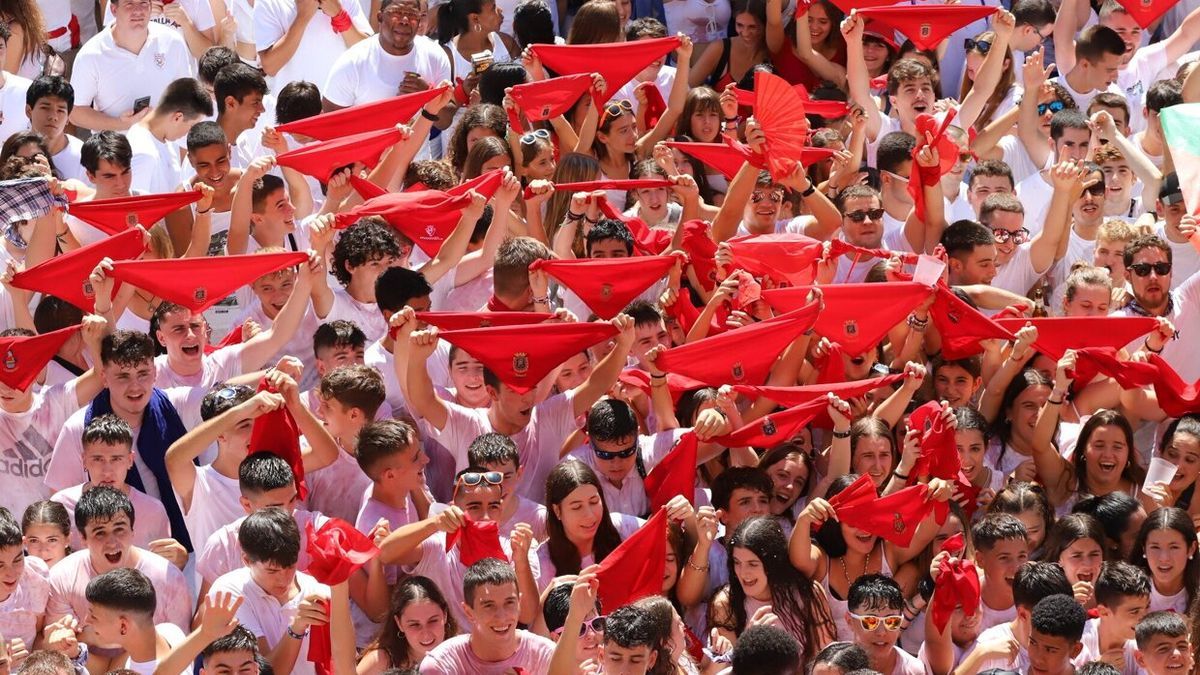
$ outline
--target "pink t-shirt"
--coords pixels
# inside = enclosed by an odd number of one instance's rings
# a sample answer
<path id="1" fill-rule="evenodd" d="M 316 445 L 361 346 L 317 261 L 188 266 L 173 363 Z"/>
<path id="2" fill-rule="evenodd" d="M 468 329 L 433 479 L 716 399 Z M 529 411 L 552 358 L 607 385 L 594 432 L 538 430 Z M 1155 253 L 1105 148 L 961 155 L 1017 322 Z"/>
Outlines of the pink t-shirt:
<path id="1" fill-rule="evenodd" d="M 23 413 L 0 412 L 0 482 L 4 486 L 0 493 L 0 504 L 19 518 L 29 504 L 49 497 L 53 493 L 44 483 L 56 438 L 68 418 L 80 408 L 75 391 L 75 379 L 63 385 L 46 387 L 34 393 L 30 409 Z"/>
<path id="2" fill-rule="evenodd" d="M 134 511 L 133 545 L 145 548 L 153 541 L 170 537 L 170 524 L 164 507 L 161 502 L 130 486 L 128 495 Z M 70 522 L 74 525 L 74 509 L 83 493 L 84 485 L 78 485 L 55 493 L 50 499 L 63 505 L 67 510 Z M 84 548 L 79 532 L 72 526 L 70 546 L 76 551 Z"/>
<path id="3" fill-rule="evenodd" d="M 364 497 L 363 504 L 354 522 L 356 529 L 365 534 L 369 534 L 381 518 L 388 522 L 390 530 L 394 532 L 401 527 L 417 520 L 417 512 L 410 499 L 405 501 L 405 509 L 398 509 L 387 505 L 377 500 L 372 497 L 373 485 Z M 394 584 L 401 573 L 398 565 L 386 565 L 385 570 L 389 584 Z"/>
<path id="4" fill-rule="evenodd" d="M 314 511 L 349 522 L 354 522 L 363 502 L 364 496 L 372 485 L 372 481 L 362 470 L 355 457 L 343 449 L 339 449 L 337 459 L 331 464 L 318 470 L 307 472 L 305 478 L 310 491 L 306 500 L 308 507 Z"/>
<path id="5" fill-rule="evenodd" d="M 347 320 L 353 322 L 363 331 L 369 344 L 382 338 L 388 329 L 388 325 L 376 303 L 362 303 L 355 299 L 343 288 L 333 288 L 333 302 L 328 314 L 322 321 L 327 323 L 336 320 Z"/>
<path id="6" fill-rule="evenodd" d="M 0 602 L 0 634 L 7 640 L 18 638 L 22 639 L 28 648 L 32 648 L 37 634 L 37 620 L 45 614 L 50 594 L 50 586 L 47 578 L 49 573 L 46 563 L 39 558 L 26 555 L 22 575 L 9 597 Z"/>
<path id="7" fill-rule="evenodd" d="M 420 675 L 458 675 L 466 673 L 473 675 L 505 675 L 511 668 L 518 667 L 529 673 L 543 673 L 548 672 L 555 645 L 548 639 L 523 630 L 517 630 L 517 648 L 510 657 L 498 662 L 486 662 L 477 657 L 470 647 L 471 635 L 461 635 L 450 638 L 426 654 L 420 665 Z"/>
<path id="8" fill-rule="evenodd" d="M 137 562 L 133 567 L 147 576 L 156 590 L 156 610 L 154 616 L 155 624 L 171 622 L 184 631 L 189 631 L 194 608 L 192 594 L 182 573 L 164 558 L 147 550 L 135 548 Z M 92 564 L 89 551 L 85 549 L 70 554 L 51 569 L 49 576 L 51 592 L 46 614 L 48 624 L 69 613 L 81 621 L 87 617 L 88 604 L 85 593 L 88 582 L 98 574 Z"/>
<path id="9" fill-rule="evenodd" d="M 209 592 L 209 598 L 218 592 L 230 592 L 245 598 L 236 615 L 238 622 L 256 636 L 265 639 L 270 649 L 274 649 L 280 640 L 285 638 L 285 632 L 298 612 L 300 603 L 308 596 L 314 594 L 330 598 L 330 589 L 303 572 L 296 572 L 295 580 L 299 590 L 292 599 L 284 603 L 270 595 L 253 581 L 249 568 L 241 567 L 218 578 L 213 584 Z M 306 660 L 310 638 L 306 635 L 301 645 L 298 657 L 291 671 L 292 675 L 315 675 L 313 664 Z"/>
<path id="10" fill-rule="evenodd" d="M 156 386 L 161 389 L 176 387 L 210 387 L 242 373 L 241 353 L 244 348 L 244 344 L 235 344 L 217 350 L 202 357 L 202 369 L 193 375 L 180 375 L 169 366 L 167 355 L 163 354 L 155 357 L 155 365 L 157 373 Z"/>
<path id="11" fill-rule="evenodd" d="M 219 577 L 243 567 L 242 553 L 238 539 L 238 531 L 246 516 L 243 516 L 235 521 L 215 531 L 206 541 L 196 561 L 196 570 L 203 580 L 211 584 Z M 311 522 L 317 530 L 330 520 L 320 513 L 296 509 L 293 514 L 302 536 L 302 542 L 297 569 L 306 569 L 309 559 L 304 537 L 307 525 Z"/>

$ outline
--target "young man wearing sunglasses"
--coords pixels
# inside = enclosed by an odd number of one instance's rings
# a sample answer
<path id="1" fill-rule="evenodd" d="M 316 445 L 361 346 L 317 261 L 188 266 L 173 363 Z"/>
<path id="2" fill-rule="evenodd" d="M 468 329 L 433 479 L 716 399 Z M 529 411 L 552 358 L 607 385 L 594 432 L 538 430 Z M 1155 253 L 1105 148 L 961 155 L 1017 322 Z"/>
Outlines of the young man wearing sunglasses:
<path id="1" fill-rule="evenodd" d="M 1131 345 L 1132 349 L 1142 348 L 1158 354 L 1171 365 L 1186 383 L 1200 379 L 1200 360 L 1195 358 L 1186 340 L 1200 334 L 1200 274 L 1194 274 L 1188 278 L 1175 290 L 1171 290 L 1174 271 L 1172 250 L 1165 241 L 1154 235 L 1144 235 L 1136 238 L 1125 250 L 1125 260 L 1134 299 L 1123 309 L 1114 314 L 1120 316 L 1153 316 L 1168 319 L 1174 330 L 1174 340 L 1164 335 L 1163 329 L 1152 333 L 1144 340 Z"/>
<path id="2" fill-rule="evenodd" d="M 1046 225 L 1033 237 L 1026 223 L 1024 205 L 1013 193 L 994 193 L 984 200 L 980 210 L 980 222 L 991 231 L 996 247 L 996 272 L 991 282 L 993 286 L 1024 296 L 1054 264 L 1059 258 L 1059 248 L 1069 226 L 1069 205 L 1082 186 L 1080 182 L 1083 173 L 1074 163 L 1066 162 L 1054 167 L 1049 174 L 1054 185 L 1054 191 L 1048 211 Z"/>
<path id="3" fill-rule="evenodd" d="M 891 577 L 878 574 L 860 576 L 850 587 L 847 598 L 848 602 L 846 621 L 854 635 L 854 643 L 862 647 L 867 653 L 871 668 L 877 672 L 892 675 L 924 675 L 925 668 L 922 662 L 897 646 L 904 623 L 905 598 L 899 585 Z"/>

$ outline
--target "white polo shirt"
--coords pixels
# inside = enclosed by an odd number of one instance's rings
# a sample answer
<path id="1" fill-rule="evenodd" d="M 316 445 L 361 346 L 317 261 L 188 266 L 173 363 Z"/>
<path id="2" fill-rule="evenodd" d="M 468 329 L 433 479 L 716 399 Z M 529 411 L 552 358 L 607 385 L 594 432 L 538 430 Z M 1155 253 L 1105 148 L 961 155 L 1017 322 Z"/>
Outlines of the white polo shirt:
<path id="1" fill-rule="evenodd" d="M 333 30 L 330 17 L 319 10 L 305 28 L 296 52 L 273 78 L 272 90 L 277 91 L 290 82 L 302 80 L 322 84 L 326 82 L 333 64 L 347 48 L 342 36 Z M 278 42 L 298 17 L 297 5 L 291 0 L 258 0 L 253 7 L 254 39 L 257 49 L 261 52 Z M 355 2 L 343 2 L 342 7 L 349 15 L 355 27 L 367 34 L 372 32 L 359 4 Z"/>
<path id="2" fill-rule="evenodd" d="M 445 51 L 435 42 L 422 36 L 415 36 L 410 53 L 400 56 L 389 54 L 382 47 L 378 37 L 374 36 L 360 42 L 346 50 L 334 62 L 321 90 L 322 96 L 336 105 L 344 107 L 381 100 L 396 96 L 407 71 L 416 72 L 431 86 L 450 79 L 450 63 Z"/>
<path id="3" fill-rule="evenodd" d="M 185 41 L 177 31 L 152 23 L 148 25 L 148 37 L 139 53 L 135 54 L 117 46 L 110 29 L 103 30 L 82 46 L 74 62 L 71 83 L 75 91 L 75 105 L 90 106 L 104 114 L 117 117 L 132 110 L 136 99 L 149 95 L 151 107 L 156 105 L 165 88 L 174 80 L 192 75 L 192 60 Z"/>
<path id="4" fill-rule="evenodd" d="M 181 160 L 170 144 L 160 141 L 143 124 L 135 124 L 125 133 L 132 150 L 131 171 L 131 188 L 149 194 L 158 194 L 174 192 L 181 182 Z"/>
<path id="5" fill-rule="evenodd" d="M 216 21 L 210 4 L 204 0 L 179 0 L 185 12 L 197 31 L 204 32 L 216 26 Z M 178 31 L 181 27 L 163 14 L 151 17 L 150 22 Z M 106 5 L 104 20 L 104 26 L 111 26 L 115 21 L 115 17 L 112 11 L 112 2 Z"/>
<path id="6" fill-rule="evenodd" d="M 274 649 L 281 639 L 286 639 L 285 632 L 299 612 L 300 605 L 306 597 L 314 594 L 327 598 L 331 597 L 329 587 L 316 581 L 313 577 L 298 571 L 294 578 L 299 590 L 294 597 L 285 603 L 281 603 L 253 581 L 249 568 L 243 567 L 218 578 L 210 589 L 209 598 L 220 592 L 227 592 L 241 596 L 244 600 L 236 615 L 238 622 L 256 636 L 265 639 L 270 649 Z M 299 653 L 291 672 L 295 675 L 315 675 L 316 671 L 313 663 L 307 660 L 310 637 L 307 633 L 301 644 Z"/>

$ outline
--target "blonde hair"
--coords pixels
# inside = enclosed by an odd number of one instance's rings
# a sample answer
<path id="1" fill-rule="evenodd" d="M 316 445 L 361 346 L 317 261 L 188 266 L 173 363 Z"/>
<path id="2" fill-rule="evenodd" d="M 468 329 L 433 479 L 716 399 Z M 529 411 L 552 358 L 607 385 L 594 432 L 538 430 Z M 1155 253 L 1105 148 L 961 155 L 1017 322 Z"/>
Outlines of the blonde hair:
<path id="1" fill-rule="evenodd" d="M 1132 226 L 1124 221 L 1116 219 L 1108 219 L 1101 224 L 1098 230 L 1097 237 L 1097 241 L 1130 243 L 1137 235 Z"/>

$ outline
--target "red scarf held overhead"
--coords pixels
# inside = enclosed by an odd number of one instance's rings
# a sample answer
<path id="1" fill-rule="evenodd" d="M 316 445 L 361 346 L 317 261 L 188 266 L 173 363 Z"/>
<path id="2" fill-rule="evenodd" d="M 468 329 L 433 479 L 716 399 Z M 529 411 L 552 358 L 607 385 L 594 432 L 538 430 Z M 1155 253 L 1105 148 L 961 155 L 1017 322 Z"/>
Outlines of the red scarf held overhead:
<path id="1" fill-rule="evenodd" d="M 666 377 L 667 386 L 673 402 L 677 404 L 684 393 L 709 387 L 704 383 L 685 376 L 667 372 Z M 649 372 L 635 368 L 625 368 L 618 378 L 619 382 L 633 387 L 639 390 L 649 397 L 652 393 L 651 376 Z"/>
<path id="2" fill-rule="evenodd" d="M 562 192 L 590 192 L 600 190 L 624 190 L 664 188 L 669 189 L 675 185 L 669 179 L 607 179 L 590 181 L 559 183 L 552 184 L 552 190 Z M 526 188 L 524 195 L 527 199 L 533 196 L 531 188 Z"/>
<path id="3" fill-rule="evenodd" d="M 732 180 L 748 160 L 745 154 L 737 148 L 726 143 L 705 143 L 669 141 L 664 144 L 690 156 L 707 166 L 719 172 L 728 180 Z"/>
<path id="4" fill-rule="evenodd" d="M 700 311 L 692 302 L 690 289 L 682 286 L 676 296 L 675 302 L 663 308 L 669 317 L 674 319 L 686 335 L 692 328 L 699 317 Z"/>
<path id="5" fill-rule="evenodd" d="M 298 499 L 305 500 L 308 494 L 300 442 L 300 428 L 289 410 L 284 407 L 259 416 L 254 420 L 248 447 L 248 454 L 264 451 L 277 455 L 288 463 L 294 473 Z M 275 391 L 264 378 L 259 385 L 257 391 Z"/>
<path id="6" fill-rule="evenodd" d="M 536 312 L 521 312 L 504 311 L 500 312 L 416 312 L 416 319 L 444 331 L 483 328 L 495 326 L 526 325 L 542 323 L 554 315 Z"/>
<path id="7" fill-rule="evenodd" d="M 1101 374 L 1115 379 L 1122 388 L 1129 389 L 1153 385 L 1158 375 L 1158 368 L 1150 363 L 1123 362 L 1117 358 L 1118 349 L 1110 347 L 1076 349 L 1076 367 L 1068 373 L 1072 380 L 1072 390 L 1081 391 L 1097 376 Z"/>
<path id="8" fill-rule="evenodd" d="M 693 269 L 698 282 L 704 291 L 711 291 L 717 287 L 717 267 L 715 261 L 717 246 L 709 234 L 708 224 L 701 220 L 691 220 L 680 225 L 684 230 L 680 245 L 688 256 L 690 265 Z"/>
<path id="9" fill-rule="evenodd" d="M 745 270 L 757 277 L 768 277 L 780 285 L 801 286 L 813 283 L 816 263 L 820 260 L 824 243 L 803 235 L 786 233 L 739 236 L 729 240 L 735 266 Z"/>
<path id="10" fill-rule="evenodd" d="M 356 175 L 351 175 L 349 181 L 352 186 L 364 201 L 387 194 L 388 191 L 369 180 Z"/>
<path id="11" fill-rule="evenodd" d="M 786 80 L 764 71 L 757 71 L 754 77 L 754 115 L 760 126 L 766 139 L 763 152 L 766 156 L 769 170 L 774 179 L 779 180 L 789 176 L 800 164 L 810 126 L 805 114 L 804 104 L 799 95 Z"/>
<path id="12" fill-rule="evenodd" d="M 69 338 L 80 329 L 82 325 L 76 325 L 51 332 L 32 336 L 22 336 L 0 337 L 0 382 L 13 389 L 23 392 L 28 389 Z"/>
<path id="13" fill-rule="evenodd" d="M 690 503 L 694 503 L 695 479 L 697 463 L 698 440 L 694 432 L 687 432 L 681 436 L 676 444 L 644 478 L 644 487 L 650 503 L 650 509 L 652 513 L 660 511 L 675 496 L 684 496 Z"/>
<path id="14" fill-rule="evenodd" d="M 233 292 L 267 274 L 306 263 L 309 255 L 303 252 L 236 255 L 214 257 L 116 261 L 113 265 L 112 278 L 130 284 L 199 313 L 218 303 Z"/>
<path id="15" fill-rule="evenodd" d="M 661 593 L 665 567 L 667 544 L 667 517 L 665 509 L 660 509 L 634 533 L 603 559 L 597 572 L 599 601 L 603 612 L 607 614 L 620 607 L 645 597 Z"/>
<path id="16" fill-rule="evenodd" d="M 394 130 L 396 125 L 409 123 L 425 104 L 439 96 L 447 90 L 447 85 L 418 92 L 396 96 L 388 99 L 354 106 L 290 122 L 276 127 L 279 132 L 301 135 L 323 141 L 387 129 Z"/>
<path id="17" fill-rule="evenodd" d="M 1015 334 L 1027 324 L 1037 328 L 1037 339 L 1034 346 L 1038 351 L 1054 359 L 1060 359 L 1068 349 L 1098 348 L 1110 348 L 1119 349 L 1157 328 L 1157 320 L 1153 317 L 1124 317 L 1104 316 L 1100 317 L 1067 317 L 1013 318 L 993 319 L 997 325 Z"/>
<path id="18" fill-rule="evenodd" d="M 670 247 L 672 239 L 672 233 L 667 230 L 650 228 L 643 219 L 637 217 L 625 216 L 606 199 L 600 202 L 600 209 L 604 217 L 621 221 L 629 229 L 634 241 L 635 252 L 644 255 L 660 255 Z"/>
<path id="19" fill-rule="evenodd" d="M 351 574 L 380 553 L 372 541 L 347 522 L 334 518 L 324 524 L 319 530 L 315 530 L 311 521 L 306 525 L 306 548 L 310 556 L 309 566 L 305 571 L 321 583 L 331 586 L 345 582 Z M 332 674 L 332 648 L 329 624 L 311 626 L 309 646 L 306 658 L 321 675 Z M 323 603 L 326 614 L 330 612 L 329 600 Z"/>
<path id="20" fill-rule="evenodd" d="M 621 312 L 632 301 L 665 276 L 675 264 L 676 258 L 672 256 L 647 256 L 632 258 L 554 260 L 537 259 L 528 267 L 531 272 L 541 269 L 577 294 L 601 319 L 611 319 Z"/>
<path id="21" fill-rule="evenodd" d="M 465 194 L 456 196 L 438 190 L 423 190 L 425 191 L 389 193 L 373 198 L 335 216 L 335 227 L 342 229 L 349 227 L 362 218 L 370 216 L 381 216 L 394 228 L 405 235 L 428 256 L 435 257 L 446 239 L 451 235 L 457 226 L 463 211 L 471 202 L 471 197 Z"/>
<path id="22" fill-rule="evenodd" d="M 978 571 L 972 561 L 961 558 L 942 560 L 939 575 L 931 602 L 931 619 L 939 632 L 944 632 L 956 608 L 961 604 L 965 617 L 973 617 L 979 610 L 981 594 Z"/>
<path id="23" fill-rule="evenodd" d="M 584 93 L 590 90 L 594 81 L 590 73 L 580 73 L 539 81 L 526 83 L 513 86 L 508 93 L 529 122 L 534 122 L 552 119 L 566 113 Z M 520 133 L 525 128 L 519 122 L 519 114 L 513 129 Z"/>
<path id="24" fill-rule="evenodd" d="M 783 411 L 771 413 L 740 428 L 727 435 L 715 438 L 714 441 L 726 447 L 747 447 L 769 448 L 791 440 L 826 410 L 828 403 L 823 399 L 817 399 Z"/>
<path id="25" fill-rule="evenodd" d="M 679 373 L 714 386 L 724 384 L 759 384 L 764 382 L 778 355 L 802 334 L 812 328 L 820 308 L 820 303 L 815 301 L 809 306 L 748 326 L 667 350 L 658 357 L 656 364 L 662 371 Z"/>
<path id="26" fill-rule="evenodd" d="M 384 152 L 401 141 L 401 134 L 396 128 L 387 128 L 382 130 L 366 132 L 319 142 L 288 151 L 275 157 L 278 165 L 288 167 L 326 183 L 335 171 L 359 163 L 373 168 L 378 164 Z"/>
<path id="27" fill-rule="evenodd" d="M 607 44 L 567 45 L 534 44 L 530 47 L 543 65 L 560 75 L 598 72 L 605 79 L 605 89 L 603 93 L 592 91 L 594 104 L 601 107 L 640 72 L 652 63 L 679 47 L 681 40 L 677 37 L 660 38 Z"/>
<path id="28" fill-rule="evenodd" d="M 183 192 L 113 198 L 71 203 L 67 212 L 76 218 L 110 235 L 114 235 L 129 229 L 128 216 L 132 214 L 137 216 L 137 223 L 148 229 L 168 214 L 179 210 L 200 200 L 202 194 L 197 190 Z"/>
<path id="29" fill-rule="evenodd" d="M 1177 4 L 1179 0 L 1117 0 L 1121 5 L 1143 30 L 1149 29 L 1152 24 L 1160 17 Z"/>
<path id="30" fill-rule="evenodd" d="M 70 303 L 85 312 L 94 312 L 95 293 L 89 280 L 90 274 L 103 259 L 122 260 L 138 258 L 148 249 L 144 242 L 144 233 L 137 229 L 129 229 L 75 250 L 53 257 L 29 269 L 16 273 L 11 282 L 14 287 L 55 296 Z M 119 288 L 119 284 L 114 284 L 113 295 Z"/>
<path id="31" fill-rule="evenodd" d="M 998 8 L 986 6 L 948 5 L 900 5 L 889 7 L 873 7 L 856 10 L 863 20 L 876 20 L 907 36 L 921 51 L 933 50 L 946 38 L 959 29 L 995 13 Z"/>
<path id="32" fill-rule="evenodd" d="M 1149 354 L 1149 365 L 1157 369 L 1153 383 L 1158 405 L 1169 417 L 1175 418 L 1200 411 L 1200 383 L 1188 383 L 1183 380 L 1172 366 L 1157 354 Z"/>
<path id="33" fill-rule="evenodd" d="M 908 547 L 921 521 L 932 512 L 936 511 L 940 520 L 949 509 L 945 504 L 929 500 L 930 490 L 926 484 L 910 486 L 881 498 L 874 498 L 870 501 L 835 508 L 839 522 L 880 537 L 900 547 Z"/>
<path id="34" fill-rule="evenodd" d="M 499 533 L 499 523 L 489 520 L 477 521 L 464 514 L 464 523 L 460 528 L 446 535 L 445 551 L 449 552 L 457 543 L 459 559 L 463 567 L 468 567 L 481 560 L 488 558 L 494 558 L 506 562 L 510 560 L 501 545 Z"/>
<path id="35" fill-rule="evenodd" d="M 819 357 L 814 361 L 814 365 L 817 369 L 817 383 L 822 384 L 840 383 L 848 381 L 848 376 L 845 371 L 845 364 L 844 359 L 845 351 L 843 347 L 836 342 L 828 343 L 828 349 L 824 355 Z"/>
<path id="36" fill-rule="evenodd" d="M 788 387 L 735 385 L 734 390 L 752 400 L 765 398 L 782 406 L 791 407 L 800 406 L 819 399 L 823 401 L 828 393 L 833 393 L 843 400 L 848 400 L 861 397 L 878 388 L 891 386 L 904 380 L 904 374 L 892 374 L 858 381 L 833 383 Z M 819 428 L 830 428 L 833 422 L 828 416 L 827 411 L 823 409 L 811 423 Z"/>
<path id="37" fill-rule="evenodd" d="M 543 324 L 504 326 L 441 332 L 440 337 L 464 350 L 480 361 L 516 393 L 525 393 L 536 387 L 543 377 L 568 358 L 602 341 L 617 336 L 618 330 L 610 323 L 541 323 Z"/>
<path id="38" fill-rule="evenodd" d="M 947 424 L 942 417 L 940 404 L 934 401 L 922 405 L 909 416 L 908 429 L 919 429 L 922 433 L 920 440 L 920 454 L 913 468 L 909 473 L 909 485 L 914 484 L 919 477 L 928 476 L 948 480 L 954 480 L 962 469 L 955 439 L 955 428 Z"/>
<path id="39" fill-rule="evenodd" d="M 957 159 L 960 149 L 951 138 L 945 133 L 957 111 L 952 107 L 945 114 L 940 123 L 933 115 L 923 113 L 918 115 L 915 121 L 917 141 L 911 153 L 913 178 L 909 180 L 907 187 L 908 194 L 912 197 L 917 218 L 926 223 L 925 201 L 923 186 L 936 186 L 942 177 L 952 169 Z M 918 161 L 918 155 L 926 146 L 931 146 L 938 152 L 939 164 L 933 167 L 923 167 Z M 932 142 L 928 141 L 927 134 L 932 135 Z"/>
<path id="40" fill-rule="evenodd" d="M 982 352 L 981 340 L 993 339 L 1014 340 L 1015 336 L 1010 332 L 983 315 L 977 310 L 966 303 L 945 286 L 939 285 L 937 289 L 937 297 L 929 313 L 942 339 L 942 356 L 949 361 L 968 357 Z"/>
<path id="41" fill-rule="evenodd" d="M 840 345 L 849 356 L 856 357 L 872 349 L 887 336 L 889 331 L 904 320 L 929 294 L 929 289 L 915 282 L 888 282 L 884 283 L 835 284 L 821 287 L 825 306 L 817 320 L 815 330 L 821 336 Z M 812 287 L 766 290 L 763 294 L 765 300 L 777 311 L 788 311 L 803 303 Z"/>

